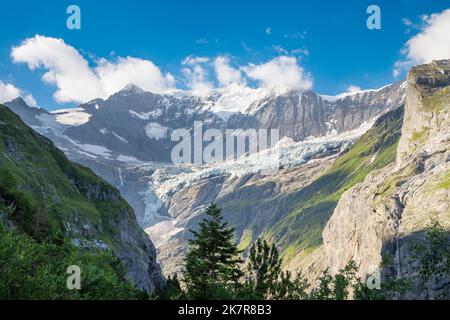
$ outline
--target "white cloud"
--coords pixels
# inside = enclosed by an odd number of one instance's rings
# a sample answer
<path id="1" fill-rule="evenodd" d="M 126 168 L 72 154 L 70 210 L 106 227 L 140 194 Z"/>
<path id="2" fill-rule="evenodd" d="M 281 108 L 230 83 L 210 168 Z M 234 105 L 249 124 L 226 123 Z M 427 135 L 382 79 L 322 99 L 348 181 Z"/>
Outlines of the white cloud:
<path id="1" fill-rule="evenodd" d="M 157 66 L 150 61 L 130 57 L 125 58 L 118 58 L 116 61 L 112 62 L 105 59 L 101 59 L 98 66 L 95 70 L 102 84 L 105 95 L 109 95 L 120 90 L 130 83 L 134 84 L 145 90 L 158 93 L 170 91 L 169 90 L 175 86 L 175 79 L 171 74 L 164 75 Z"/>
<path id="2" fill-rule="evenodd" d="M 294 55 L 302 56 L 306 57 L 310 54 L 308 49 L 306 48 L 299 48 L 291 50 L 291 54 Z"/>
<path id="3" fill-rule="evenodd" d="M 22 92 L 18 88 L 11 84 L 0 81 L 0 103 L 8 102 L 20 96 Z"/>
<path id="4" fill-rule="evenodd" d="M 209 94 L 214 87 L 212 83 L 207 79 L 208 73 L 207 69 L 202 65 L 209 62 L 209 58 L 203 57 L 197 57 L 189 56 L 183 60 L 182 64 L 186 66 L 181 70 L 185 80 L 187 86 L 191 91 L 194 95 L 205 96 Z"/>
<path id="5" fill-rule="evenodd" d="M 310 75 L 304 71 L 302 67 L 298 65 L 296 57 L 281 56 L 260 65 L 251 64 L 243 68 L 242 68 L 248 77 L 259 82 L 264 87 L 269 88 L 292 89 L 307 90 L 312 88 L 313 81 Z"/>
<path id="6" fill-rule="evenodd" d="M 26 102 L 28 106 L 35 108 L 38 107 L 37 103 L 35 99 L 32 95 L 33 94 L 25 94 L 23 97 L 24 101 Z"/>
<path id="7" fill-rule="evenodd" d="M 233 68 L 230 64 L 230 59 L 225 56 L 218 56 L 214 61 L 214 66 L 217 79 L 220 85 L 225 86 L 229 85 L 233 83 L 242 83 L 243 81 L 242 75 L 240 70 Z"/>
<path id="8" fill-rule="evenodd" d="M 408 18 L 403 18 L 402 21 L 405 26 L 409 27 L 413 25 L 413 22 Z"/>
<path id="9" fill-rule="evenodd" d="M 37 105 L 36 101 L 32 95 L 27 93 L 11 84 L 0 81 L 0 103 L 3 103 L 8 102 L 12 100 L 21 96 L 22 96 L 26 103 L 31 107 L 37 107 Z"/>
<path id="10" fill-rule="evenodd" d="M 36 35 L 35 37 L 24 40 L 19 46 L 12 48 L 11 56 L 15 63 L 26 63 L 31 70 L 44 69 L 43 81 L 56 85 L 54 97 L 57 102 L 73 102 L 82 103 L 97 98 L 106 98 L 130 84 L 134 84 L 148 91 L 159 93 L 164 93 L 175 90 L 175 79 L 171 74 L 163 72 L 151 61 L 130 57 L 124 57 L 92 58 L 92 67 L 88 61 L 78 50 L 59 39 Z M 311 76 L 299 64 L 298 59 L 285 54 L 262 64 L 249 64 L 244 67 L 232 67 L 229 56 L 218 56 L 213 59 L 208 57 L 191 55 L 183 60 L 181 68 L 182 80 L 191 94 L 205 96 L 218 89 L 224 90 L 229 87 L 231 101 L 250 90 L 258 90 L 263 91 L 274 88 L 307 90 L 311 88 L 313 83 Z M 26 95 L 18 89 L 14 92 L 13 87 L 4 84 L 1 94 L 11 96 L 21 95 L 32 105 L 36 103 L 31 95 Z M 247 83 L 251 79 L 257 83 L 257 87 L 248 87 Z M 306 55 L 307 51 L 300 49 L 296 53 Z"/>
<path id="11" fill-rule="evenodd" d="M 427 16 L 422 17 L 422 25 L 419 33 L 406 42 L 402 51 L 403 58 L 395 63 L 393 72 L 394 76 L 398 76 L 407 68 L 416 64 L 427 63 L 439 59 L 450 59 L 450 9 L 445 10 L 445 11 Z"/>
<path id="12" fill-rule="evenodd" d="M 361 87 L 353 85 L 349 85 L 351 86 L 348 86 L 346 92 L 351 94 L 354 93 L 358 92 L 362 90 Z"/>
<path id="13" fill-rule="evenodd" d="M 413 66 L 413 62 L 410 60 L 399 60 L 395 62 L 393 70 L 393 76 L 396 78 L 400 76 L 403 72 Z"/>
<path id="14" fill-rule="evenodd" d="M 272 28 L 271 27 L 267 27 L 265 30 L 265 32 L 267 35 L 271 35 L 272 33 Z"/>
<path id="15" fill-rule="evenodd" d="M 63 40 L 41 36 L 37 35 L 22 42 L 20 46 L 13 48 L 11 54 L 14 62 L 25 62 L 31 70 L 42 68 L 48 70 L 43 76 L 43 80 L 51 84 L 55 84 L 58 88 L 54 95 L 55 99 L 59 102 L 69 102 L 73 101 L 80 102 L 84 102 L 96 97 L 102 97 L 104 94 L 99 80 L 89 67 L 87 61 L 81 56 L 77 50 L 72 47 L 65 44 Z"/>
<path id="16" fill-rule="evenodd" d="M 191 56 L 186 57 L 182 62 L 183 65 L 195 65 L 209 62 L 209 58 L 207 57 L 199 57 L 191 55 Z"/>
<path id="17" fill-rule="evenodd" d="M 288 50 L 283 47 L 280 45 L 273 45 L 272 48 L 279 54 L 283 55 L 287 55 L 289 54 Z"/>
<path id="18" fill-rule="evenodd" d="M 133 58 L 119 58 L 115 61 L 99 60 L 95 68 L 90 67 L 87 60 L 74 48 L 68 45 L 61 39 L 36 35 L 35 37 L 24 40 L 19 46 L 12 48 L 11 56 L 16 63 L 26 63 L 31 70 L 42 68 L 48 71 L 41 77 L 45 82 L 53 84 L 57 87 L 54 97 L 57 102 L 85 102 L 95 98 L 105 98 L 131 83 L 141 86 L 145 90 L 157 92 L 163 92 L 171 90 L 174 85 L 174 78 L 169 74 L 165 75 L 150 61 Z"/>

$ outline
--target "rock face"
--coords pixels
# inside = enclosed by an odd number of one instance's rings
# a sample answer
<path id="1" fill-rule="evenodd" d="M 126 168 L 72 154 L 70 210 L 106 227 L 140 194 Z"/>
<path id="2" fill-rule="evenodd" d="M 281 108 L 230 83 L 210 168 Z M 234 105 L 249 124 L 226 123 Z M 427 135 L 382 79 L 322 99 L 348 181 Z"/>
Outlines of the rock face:
<path id="1" fill-rule="evenodd" d="M 258 110 L 253 114 L 263 128 L 279 128 L 281 136 L 290 137 L 297 141 L 302 140 L 309 136 L 322 136 L 332 132 L 340 133 L 352 130 L 359 127 L 362 123 L 370 121 L 388 111 L 394 109 L 402 104 L 404 99 L 404 82 L 400 82 L 375 90 L 369 90 L 351 94 L 332 97 L 321 96 L 311 92 L 294 92 L 284 95 L 270 97 L 252 106 Z"/>
<path id="2" fill-rule="evenodd" d="M 137 287 L 150 293 L 165 282 L 156 259 L 156 250 L 147 236 L 138 224 L 133 210 L 121 196 L 118 190 L 97 176 L 89 169 L 69 161 L 62 152 L 49 140 L 38 134 L 22 122 L 19 117 L 4 106 L 0 104 L 0 201 L 4 200 L 15 204 L 18 209 L 16 215 L 11 218 L 22 227 L 24 232 L 35 238 L 61 233 L 77 246 L 87 250 L 91 248 L 111 250 L 114 255 L 121 260 L 127 272 L 127 276 Z"/>
<path id="3" fill-rule="evenodd" d="M 383 256 L 388 255 L 394 257 L 392 267 L 383 271 L 387 274 L 402 276 L 410 276 L 413 272 L 409 259 L 411 246 L 424 238 L 424 230 L 430 223 L 432 218 L 438 220 L 446 228 L 450 230 L 450 60 L 442 60 L 412 68 L 408 75 L 405 113 L 401 139 L 398 146 L 396 163 L 391 164 L 384 168 L 371 174 L 361 183 L 343 194 L 323 233 L 323 246 L 318 252 L 312 265 L 332 268 L 333 273 L 337 271 L 351 259 L 355 260 L 360 267 L 361 276 L 373 272 L 373 268 L 379 265 Z M 423 291 L 415 284 L 413 297 L 433 298 L 440 294 L 441 284 Z"/>

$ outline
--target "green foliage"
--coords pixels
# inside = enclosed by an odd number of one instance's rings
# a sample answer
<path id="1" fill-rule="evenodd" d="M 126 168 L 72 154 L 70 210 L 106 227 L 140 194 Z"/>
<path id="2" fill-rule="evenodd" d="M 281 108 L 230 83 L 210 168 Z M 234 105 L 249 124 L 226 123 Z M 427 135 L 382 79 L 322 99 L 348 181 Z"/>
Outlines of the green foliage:
<path id="1" fill-rule="evenodd" d="M 421 141 L 425 139 L 428 133 L 429 129 L 425 127 L 418 131 L 414 131 L 410 139 L 410 141 Z"/>
<path id="2" fill-rule="evenodd" d="M 340 272 L 335 275 L 331 275 L 329 269 L 326 269 L 322 274 L 318 281 L 318 286 L 311 291 L 310 298 L 316 300 L 344 300 L 349 298 L 349 290 L 356 287 L 362 285 L 360 281 L 357 276 L 358 269 L 354 261 L 350 261 Z"/>
<path id="3" fill-rule="evenodd" d="M 243 235 L 239 244 L 238 247 L 239 250 L 244 250 L 248 248 L 251 244 L 253 236 L 253 233 L 251 229 L 246 229 L 245 231 L 244 229 Z"/>
<path id="4" fill-rule="evenodd" d="M 273 293 L 272 298 L 276 300 L 304 300 L 309 298 L 308 291 L 310 285 L 304 276 L 300 272 L 294 279 L 290 271 L 286 271 L 281 272 L 279 281 L 275 283 L 275 287 Z"/>
<path id="5" fill-rule="evenodd" d="M 417 130 L 413 132 L 409 140 L 409 143 L 420 143 L 418 144 L 425 142 L 425 141 L 428 137 L 429 133 L 429 128 L 425 127 L 418 131 Z"/>
<path id="6" fill-rule="evenodd" d="M 175 274 L 171 277 L 169 276 L 166 281 L 166 285 L 162 288 L 158 288 L 155 295 L 156 298 L 162 300 L 179 300 L 186 299 L 186 295 L 181 288 L 181 285 L 177 274 Z"/>
<path id="7" fill-rule="evenodd" d="M 144 297 L 142 293 L 134 288 L 125 278 L 125 272 L 120 261 L 110 253 L 95 249 L 79 248 L 72 244 L 71 239 L 76 237 L 80 240 L 89 242 L 91 238 L 82 238 L 84 225 L 94 226 L 97 231 L 94 238 L 103 242 L 112 250 L 116 249 L 120 240 L 120 235 L 114 227 L 117 219 L 129 219 L 130 226 L 135 222 L 131 208 L 121 197 L 117 190 L 97 176 L 90 170 L 68 160 L 62 151 L 56 148 L 51 141 L 40 135 L 24 124 L 21 119 L 6 107 L 0 104 L 0 280 L 0 298 L 9 299 L 132 299 Z M 82 289 L 71 291 L 66 289 L 67 269 L 71 265 L 79 265 L 82 271 Z"/>
<path id="8" fill-rule="evenodd" d="M 120 261 L 108 252 L 94 250 L 88 251 L 79 249 L 66 240 L 39 242 L 15 230 L 9 230 L 0 223 L 0 299 L 88 299 L 136 299 L 146 297 L 143 293 L 134 288 L 125 278 L 125 273 Z M 69 290 L 66 286 L 66 282 L 69 275 L 66 273 L 67 267 L 75 264 L 81 268 L 81 290 Z"/>
<path id="9" fill-rule="evenodd" d="M 437 220 L 433 219 L 427 230 L 425 242 L 417 244 L 413 247 L 412 262 L 416 262 L 415 270 L 417 273 L 422 285 L 424 288 L 428 285 L 441 283 L 442 281 L 450 279 L 450 234 Z M 450 288 L 446 288 L 446 292 L 443 293 L 446 298 L 450 297 Z"/>
<path id="10" fill-rule="evenodd" d="M 265 241 L 259 239 L 251 246 L 247 266 L 247 281 L 253 284 L 254 291 L 257 296 L 261 298 L 268 298 L 275 291 L 275 285 L 279 278 L 281 273 L 281 259 L 279 258 L 279 254 L 274 244 L 271 246 Z"/>
<path id="11" fill-rule="evenodd" d="M 186 285 L 189 297 L 196 299 L 212 299 L 231 298 L 228 294 L 230 288 L 234 287 L 242 275 L 239 265 L 242 261 L 238 255 L 241 253 L 233 241 L 234 235 L 234 229 L 228 226 L 228 222 L 223 222 L 223 217 L 220 210 L 216 205 L 212 204 L 207 209 L 205 213 L 206 217 L 199 225 L 199 231 L 191 231 L 194 237 L 189 243 L 189 248 L 185 258 L 185 266 L 184 281 Z"/>
<path id="12" fill-rule="evenodd" d="M 450 189 L 450 169 L 447 169 L 444 174 L 440 180 L 439 181 L 437 187 L 439 189 Z"/>
<path id="13" fill-rule="evenodd" d="M 55 147 L 52 142 L 37 133 L 23 123 L 20 118 L 4 106 L 0 105 L 0 200 L 6 203 L 15 205 L 14 215 L 9 218 L 22 231 L 36 239 L 42 241 L 58 232 L 64 232 L 65 223 L 69 221 L 73 224 L 72 228 L 79 229 L 88 221 L 94 225 L 99 225 L 104 231 L 102 240 L 110 246 L 115 246 L 117 231 L 110 227 L 115 217 L 124 212 L 129 212 L 131 217 L 132 208 L 120 197 L 119 192 L 105 181 L 95 175 L 91 170 L 70 161 L 65 157 L 64 153 Z"/>
<path id="14" fill-rule="evenodd" d="M 352 260 L 336 274 L 331 274 L 329 269 L 324 270 L 314 287 L 300 272 L 294 278 L 289 271 L 281 271 L 282 260 L 276 247 L 266 241 L 259 239 L 251 246 L 248 258 L 244 265 L 238 257 L 239 251 L 231 242 L 232 236 L 232 229 L 224 222 L 219 208 L 212 204 L 207 210 L 207 217 L 200 225 L 200 231 L 194 233 L 194 238 L 190 243 L 190 249 L 186 258 L 186 271 L 184 278 L 187 290 L 183 290 L 177 278 L 169 279 L 165 289 L 158 295 L 160 299 L 243 299 L 256 300 L 265 299 L 288 300 L 344 300 L 352 298 L 359 300 L 380 300 L 401 298 L 411 290 L 414 278 L 394 277 L 385 277 L 381 280 L 381 272 L 384 268 L 391 269 L 393 261 L 392 256 L 385 254 L 379 267 L 380 272 L 372 275 L 373 279 L 380 277 L 380 289 L 371 288 L 359 278 L 357 264 Z M 432 279 L 437 281 L 449 278 L 450 268 L 450 241 L 449 234 L 435 221 L 429 228 L 426 241 L 422 244 L 417 245 L 413 251 L 413 262 L 421 279 L 426 282 Z M 225 253 L 232 252 L 232 256 L 226 254 L 226 267 L 218 267 L 222 252 L 222 248 L 226 248 Z M 222 247 L 217 243 L 226 243 Z M 245 270 L 241 274 L 240 269 Z"/>
<path id="15" fill-rule="evenodd" d="M 449 107 L 450 101 L 450 87 L 446 87 L 434 93 L 430 96 L 425 97 L 423 100 L 423 107 L 425 111 L 431 112 L 438 113 L 444 110 Z"/>

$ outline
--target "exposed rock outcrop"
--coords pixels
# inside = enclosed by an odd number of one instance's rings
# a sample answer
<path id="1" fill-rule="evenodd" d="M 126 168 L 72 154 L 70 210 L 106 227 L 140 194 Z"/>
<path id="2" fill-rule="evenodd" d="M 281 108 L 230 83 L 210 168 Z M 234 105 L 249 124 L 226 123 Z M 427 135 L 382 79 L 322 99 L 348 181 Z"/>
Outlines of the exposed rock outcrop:
<path id="1" fill-rule="evenodd" d="M 450 230 L 450 60 L 442 60 L 412 68 L 408 75 L 405 113 L 402 133 L 397 152 L 397 162 L 371 174 L 361 183 L 343 194 L 323 233 L 323 245 L 311 265 L 322 266 L 319 270 L 328 267 L 335 273 L 351 259 L 355 260 L 359 266 L 361 277 L 373 272 L 373 268 L 379 266 L 383 256 L 388 255 L 393 256 L 393 267 L 384 271 L 386 275 L 409 276 L 414 275 L 410 260 L 411 246 L 424 238 L 424 230 L 430 223 L 432 218 L 437 220 L 446 228 Z M 441 285 L 422 290 L 416 285 L 413 289 L 413 297 L 432 298 L 438 296 Z"/>

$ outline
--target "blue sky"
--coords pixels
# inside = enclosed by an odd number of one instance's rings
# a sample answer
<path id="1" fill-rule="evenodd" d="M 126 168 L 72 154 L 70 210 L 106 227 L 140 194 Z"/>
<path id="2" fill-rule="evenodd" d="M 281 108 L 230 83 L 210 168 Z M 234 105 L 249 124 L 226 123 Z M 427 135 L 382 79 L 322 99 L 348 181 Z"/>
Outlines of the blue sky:
<path id="1" fill-rule="evenodd" d="M 178 80 L 181 75 L 181 62 L 189 55 L 214 58 L 221 55 L 228 56 L 235 67 L 263 63 L 282 55 L 297 57 L 298 64 L 313 78 L 313 90 L 325 94 L 336 94 L 346 90 L 351 84 L 362 88 L 376 88 L 403 78 L 403 74 L 396 80 L 392 73 L 395 62 L 401 58 L 400 50 L 408 40 L 420 31 L 413 26 L 420 21 L 420 16 L 440 12 L 450 7 L 448 1 L 399 0 L 395 1 L 354 0 L 340 1 L 319 0 L 315 1 L 234 1 L 143 1 L 137 0 L 117 1 L 91 0 L 55 1 L 51 0 L 31 1 L 16 0 L 2 3 L 3 16 L 0 20 L 0 81 L 12 84 L 24 92 L 31 93 L 41 106 L 52 109 L 76 105 L 76 102 L 59 103 L 52 97 L 56 86 L 40 80 L 45 69 L 30 70 L 26 63 L 12 63 L 11 48 L 20 45 L 23 40 L 38 35 L 61 39 L 80 52 L 93 68 L 97 58 L 132 57 L 151 61 L 164 73 L 171 73 L 177 80 L 177 87 L 183 88 L 183 83 Z M 79 5 L 82 13 L 82 30 L 68 30 L 66 26 L 66 7 L 71 4 Z M 382 16 L 382 30 L 370 30 L 366 28 L 366 9 L 371 4 L 380 5 Z M 405 19 L 409 19 L 413 25 L 405 25 Z"/>

